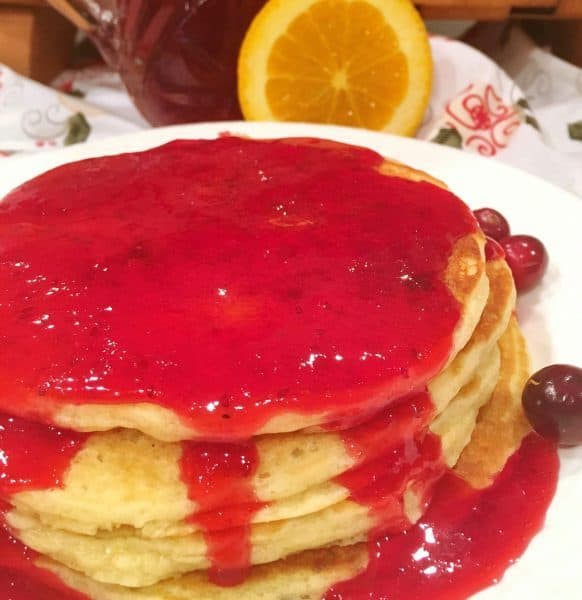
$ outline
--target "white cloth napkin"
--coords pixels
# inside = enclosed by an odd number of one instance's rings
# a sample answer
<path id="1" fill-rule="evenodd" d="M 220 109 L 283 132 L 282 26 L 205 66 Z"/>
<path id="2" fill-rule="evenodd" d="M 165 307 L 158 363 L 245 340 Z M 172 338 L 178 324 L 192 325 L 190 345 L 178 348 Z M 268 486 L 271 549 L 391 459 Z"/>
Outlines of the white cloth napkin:
<path id="1" fill-rule="evenodd" d="M 582 70 L 562 61 L 536 47 L 520 31 L 514 30 L 497 57 L 499 65 L 480 52 L 462 42 L 441 37 L 431 37 L 435 69 L 433 89 L 429 107 L 417 137 L 452 146 L 514 165 L 544 178 L 582 196 Z M 0 156 L 9 156 L 15 153 L 43 151 L 64 145 L 105 138 L 150 127 L 135 109 L 118 75 L 104 66 L 63 73 L 51 88 L 25 78 L 0 65 Z"/>

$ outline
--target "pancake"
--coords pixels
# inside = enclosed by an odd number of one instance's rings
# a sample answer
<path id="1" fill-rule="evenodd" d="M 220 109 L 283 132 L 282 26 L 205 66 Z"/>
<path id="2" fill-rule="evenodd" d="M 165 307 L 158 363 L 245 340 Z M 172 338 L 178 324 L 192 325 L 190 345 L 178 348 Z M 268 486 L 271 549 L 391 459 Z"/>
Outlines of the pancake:
<path id="1" fill-rule="evenodd" d="M 68 585 L 84 593 L 93 600 L 185 600 L 193 597 L 201 599 L 222 598 L 274 598 L 282 600 L 297 598 L 319 600 L 330 585 L 354 576 L 367 565 L 367 544 L 355 545 L 303 552 L 278 562 L 252 568 L 249 578 L 235 588 L 222 588 L 211 583 L 204 572 L 186 574 L 142 588 L 131 588 L 97 582 L 48 558 L 38 558 L 36 563 L 60 576 Z M 481 485 L 492 480 L 502 467 L 505 461 L 516 449 L 523 438 L 530 430 L 524 426 L 524 418 L 521 412 L 521 390 L 516 382 L 523 383 L 526 376 L 528 357 L 516 320 L 512 319 L 507 331 L 500 340 L 501 367 L 497 384 L 489 402 L 479 411 L 473 437 L 462 453 L 455 470 L 460 476 L 467 477 Z M 499 434 L 508 430 L 508 435 Z"/>
<path id="2" fill-rule="evenodd" d="M 350 427 L 407 394 L 420 391 L 450 363 L 472 335 L 488 296 L 482 236 L 468 207 L 430 177 L 387 160 L 370 150 L 319 140 L 253 140 L 228 137 L 210 141 L 181 141 L 141 153 L 94 159 L 57 168 L 19 187 L 0 204 L 0 227 L 3 233 L 0 267 L 0 318 L 3 323 L 5 358 L 0 365 L 0 411 L 83 432 L 135 429 L 164 442 L 194 439 L 233 441 L 263 434 L 291 432 L 318 425 Z M 78 201 L 78 181 L 83 181 L 83 201 Z"/>
<path id="3" fill-rule="evenodd" d="M 250 564 L 261 564 L 274 561 L 305 550 L 336 545 L 344 545 L 364 540 L 370 531 L 399 532 L 420 518 L 431 488 L 442 473 L 441 454 L 447 466 L 453 466 L 469 441 L 480 407 L 488 401 L 497 382 L 499 373 L 499 352 L 495 346 L 482 365 L 478 375 L 464 387 L 446 409 L 429 427 L 441 442 L 437 446 L 432 439 L 421 439 L 416 442 L 418 449 L 407 439 L 399 454 L 392 451 L 375 460 L 394 464 L 386 474 L 388 485 L 362 474 L 362 485 L 372 485 L 380 488 L 381 504 L 373 509 L 352 499 L 359 498 L 359 490 L 341 486 L 345 478 L 337 478 L 333 484 L 336 494 L 326 498 L 327 487 L 323 486 L 305 492 L 303 499 L 291 497 L 260 510 L 254 515 L 250 532 Z M 179 536 L 149 538 L 136 529 L 124 528 L 84 535 L 51 526 L 51 519 L 45 514 L 41 521 L 35 514 L 12 510 L 6 517 L 14 535 L 28 546 L 100 581 L 140 587 L 193 570 L 207 569 L 210 565 L 206 537 L 195 525 L 184 524 Z M 111 497 L 102 489 L 100 502 L 102 506 L 112 506 Z M 349 481 L 361 481 L 357 474 L 349 474 Z M 223 517 L 216 522 L 223 528 L 228 519 Z M 57 526 L 64 526 L 62 518 Z"/>
<path id="4" fill-rule="evenodd" d="M 125 526 L 139 529 L 146 538 L 183 534 L 181 522 L 197 510 L 195 502 L 190 499 L 180 473 L 181 445 L 157 441 L 132 430 L 116 430 L 91 435 L 83 448 L 75 457 L 61 487 L 54 489 L 20 492 L 9 500 L 23 512 L 36 515 L 48 525 L 88 535 Z M 252 483 L 257 501 L 270 503 L 255 514 L 254 522 L 281 520 L 320 510 L 345 498 L 346 490 L 331 480 L 374 455 L 368 451 L 364 456 L 356 454 L 341 432 L 322 433 L 295 433 L 256 437 L 258 464 Z M 478 325 L 471 339 L 447 368 L 428 385 L 439 415 L 461 388 L 469 382 L 506 327 L 514 306 L 515 292 L 510 271 L 504 261 L 496 260 L 487 262 L 487 274 L 490 281 L 490 294 Z M 377 449 L 378 454 L 400 443 L 426 426 L 433 417 L 432 408 L 421 398 L 412 412 L 402 405 L 386 409 L 371 422 L 363 424 L 350 432 L 350 439 L 367 438 L 368 447 Z M 105 489 L 108 501 L 102 502 Z"/>
<path id="5" fill-rule="evenodd" d="M 92 436 L 83 451 L 76 457 L 62 489 L 19 493 L 12 500 L 17 509 L 9 522 L 29 531 L 23 538 L 33 547 L 44 552 L 51 552 L 44 535 L 52 530 L 58 530 L 62 537 L 54 536 L 48 541 L 69 549 L 73 555 L 128 555 L 133 537 L 162 540 L 149 542 L 149 548 L 133 553 L 143 562 L 145 556 L 156 556 L 145 571 L 152 577 L 186 563 L 193 568 L 184 558 L 197 550 L 196 568 L 204 568 L 206 561 L 204 539 L 199 533 L 195 542 L 197 527 L 184 521 L 197 510 L 180 478 L 178 445 L 162 443 L 132 431 L 115 431 Z M 257 498 L 270 503 L 255 513 L 253 523 L 264 523 L 295 518 L 299 534 L 306 525 L 313 534 L 305 544 L 330 543 L 317 524 L 301 522 L 300 517 L 319 512 L 318 522 L 338 535 L 331 540 L 337 542 L 343 534 L 342 522 L 348 520 L 341 510 L 327 512 L 339 522 L 329 523 L 322 511 L 345 501 L 350 491 L 331 479 L 357 464 L 354 455 L 348 452 L 340 433 L 264 436 L 257 440 L 260 462 L 253 484 Z M 491 282 L 489 299 L 472 339 L 449 367 L 453 382 L 474 363 L 493 345 L 508 321 L 514 302 L 514 291 L 510 274 L 503 261 L 490 261 L 486 267 Z M 485 396 L 476 394 L 477 376 L 432 424 L 431 429 L 444 438 L 443 449 L 447 464 L 452 466 L 467 441 L 479 406 Z M 426 424 L 429 413 L 415 423 L 407 424 L 390 437 L 390 429 L 396 429 L 396 419 L 387 419 L 383 427 L 363 431 L 363 435 L 376 435 L 380 448 L 382 439 L 391 439 L 393 446 Z M 284 555 L 289 548 L 298 549 L 289 540 L 298 539 L 290 526 L 256 536 L 261 540 L 273 539 L 280 544 L 278 552 Z M 345 537 L 362 536 L 371 524 L 360 507 L 352 507 L 350 518 L 354 525 Z M 79 542 L 85 540 L 93 551 L 79 552 Z M 168 540 L 171 536 L 181 541 L 169 552 Z M 418 513 L 406 515 L 412 523 L 419 517 Z M 257 562 L 274 558 L 258 554 Z M 81 538 L 67 537 L 68 533 L 84 534 Z M 409 498 L 410 513 L 417 505 Z M 481 360 L 480 371 L 489 362 Z M 140 570 L 133 566 L 129 571 L 134 574 Z M 94 540 L 86 540 L 91 535 L 101 536 Z M 120 539 L 119 527 L 124 525 L 123 534 Z M 108 538 L 106 531 L 114 531 Z"/>
<path id="6" fill-rule="evenodd" d="M 471 443 L 462 454 L 455 470 L 461 476 L 475 488 L 484 488 L 492 484 L 495 474 L 501 470 L 508 459 L 517 449 L 526 435 L 531 432 L 531 427 L 522 409 L 521 394 L 530 373 L 530 364 L 525 341 L 514 314 L 507 330 L 500 340 L 501 367 L 500 380 L 491 399 L 480 412 L 477 425 L 472 435 Z"/>
<path id="7" fill-rule="evenodd" d="M 461 388 L 469 379 L 468 374 L 473 375 L 478 369 L 483 358 L 498 341 L 507 328 L 515 307 L 516 297 L 516 291 L 512 273 L 504 259 L 487 260 L 486 271 L 490 287 L 488 299 L 480 319 L 469 341 L 454 358 L 446 368 L 428 383 L 428 388 L 437 413 L 442 411 Z"/>
<path id="8" fill-rule="evenodd" d="M 253 568 L 248 578 L 235 588 L 217 586 L 210 582 L 204 573 L 196 572 L 146 588 L 135 589 L 96 582 L 55 562 L 43 558 L 37 559 L 37 564 L 43 568 L 57 574 L 68 586 L 85 594 L 92 600 L 193 600 L 230 600 L 234 597 L 241 600 L 320 600 L 324 593 L 331 585 L 354 576 L 365 567 L 367 560 L 367 548 L 365 543 L 342 548 L 336 547 L 320 551 L 311 551 L 290 557 L 283 562 L 266 564 Z"/>

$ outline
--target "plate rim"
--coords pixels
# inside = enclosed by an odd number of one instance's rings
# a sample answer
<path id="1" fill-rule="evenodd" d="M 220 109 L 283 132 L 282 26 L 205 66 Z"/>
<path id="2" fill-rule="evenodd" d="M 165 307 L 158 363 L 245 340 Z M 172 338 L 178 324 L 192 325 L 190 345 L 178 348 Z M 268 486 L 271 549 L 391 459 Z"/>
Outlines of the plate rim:
<path id="1" fill-rule="evenodd" d="M 394 148 L 403 147 L 412 152 L 418 147 L 431 160 L 452 166 L 461 173 L 453 178 L 451 188 L 454 193 L 466 166 L 469 171 L 478 171 L 483 178 L 507 179 L 513 185 L 537 190 L 537 196 L 548 194 L 554 207 L 560 204 L 582 221 L 582 198 L 537 176 L 489 157 L 484 157 L 426 141 L 356 128 L 299 123 L 227 121 L 181 125 L 144 130 L 100 139 L 77 145 L 28 155 L 17 155 L 0 161 L 0 198 L 15 186 L 3 183 L 3 176 L 8 173 L 8 179 L 20 179 L 19 183 L 61 164 L 94 156 L 139 151 L 135 146 L 140 146 L 142 150 L 160 145 L 172 139 L 214 138 L 223 132 L 261 137 L 325 137 L 359 145 L 381 152 L 378 147 Z M 539 595 L 549 588 L 537 588 L 536 582 L 555 585 L 555 577 L 561 578 L 558 598 L 573 598 L 577 588 L 575 572 L 564 565 L 577 565 L 571 556 L 564 556 L 564 560 L 558 560 L 555 546 L 547 542 L 544 535 L 536 535 L 520 559 L 504 573 L 500 584 L 491 586 L 472 596 L 473 600 L 512 600 L 524 593 L 531 599 L 545 600 L 546 595 Z M 569 534 L 571 552 L 575 554 L 575 545 L 582 536 L 582 520 L 563 522 L 563 513 L 576 514 L 577 498 L 582 496 L 582 447 L 560 452 L 562 463 L 566 468 L 561 470 L 557 492 L 546 516 L 546 528 L 551 527 L 553 536 Z M 551 553 L 547 572 L 528 585 L 527 569 L 532 567 L 523 560 L 534 552 Z M 540 567 L 539 558 L 533 558 L 533 567 Z M 397 152 L 387 152 L 391 158 Z M 567 572 L 568 582 L 562 579 Z M 581 235 L 578 239 L 582 252 Z M 406 157 L 405 162 L 415 163 Z M 476 184 L 469 181 L 469 188 Z M 465 193 L 458 193 L 464 200 Z"/>
<path id="2" fill-rule="evenodd" d="M 582 199 L 573 193 L 529 172 L 497 160 L 428 141 L 353 127 L 295 122 L 251 121 L 216 121 L 174 125 L 137 131 L 90 141 L 83 143 L 46 151 L 39 151 L 32 154 L 10 156 L 0 162 L 0 176 L 7 171 L 12 171 L 11 165 L 41 164 L 48 163 L 47 170 L 57 165 L 103 154 L 120 154 L 139 150 L 121 148 L 111 153 L 111 145 L 130 143 L 145 144 L 144 149 L 154 147 L 150 142 L 160 146 L 167 141 L 154 142 L 157 138 L 194 139 L 197 131 L 201 131 L 204 139 L 213 139 L 203 132 L 215 131 L 209 135 L 217 138 L 221 133 L 252 135 L 260 137 L 270 137 L 262 134 L 271 130 L 281 130 L 281 134 L 273 134 L 277 137 L 295 137 L 294 131 L 313 130 L 311 137 L 326 137 L 326 132 L 331 140 L 337 137 L 354 136 L 354 145 L 395 145 L 423 147 L 429 154 L 440 155 L 449 160 L 479 166 L 489 170 L 493 169 L 500 174 L 505 173 L 511 177 L 529 181 L 532 185 L 541 186 L 553 194 L 557 194 L 564 200 L 572 201 L 574 206 L 582 208 Z M 0 197 L 10 190 L 0 183 Z M 296 137 L 305 137 L 304 133 Z"/>

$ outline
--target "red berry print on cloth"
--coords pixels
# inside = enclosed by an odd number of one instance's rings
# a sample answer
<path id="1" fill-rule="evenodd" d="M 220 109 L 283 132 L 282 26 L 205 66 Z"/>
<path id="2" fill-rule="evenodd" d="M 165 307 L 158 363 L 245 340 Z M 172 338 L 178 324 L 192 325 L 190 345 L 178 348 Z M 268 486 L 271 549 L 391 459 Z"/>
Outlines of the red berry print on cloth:
<path id="1" fill-rule="evenodd" d="M 484 156 L 494 156 L 501 150 L 507 147 L 510 138 L 522 122 L 521 113 L 514 107 L 505 103 L 492 85 L 483 83 L 472 83 L 458 95 L 446 104 L 444 114 L 437 126 L 437 134 L 431 139 L 438 143 L 445 143 L 459 147 L 458 143 L 450 144 L 451 135 L 445 136 L 442 132 L 455 131 L 455 142 L 460 137 L 461 142 L 460 147 L 472 150 Z"/>

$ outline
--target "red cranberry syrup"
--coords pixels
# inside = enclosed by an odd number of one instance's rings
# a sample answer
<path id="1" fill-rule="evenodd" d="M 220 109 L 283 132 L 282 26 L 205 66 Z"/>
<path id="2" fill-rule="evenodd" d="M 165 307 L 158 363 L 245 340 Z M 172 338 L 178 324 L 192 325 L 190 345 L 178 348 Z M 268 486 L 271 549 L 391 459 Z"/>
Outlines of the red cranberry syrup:
<path id="1" fill-rule="evenodd" d="M 358 503 L 368 507 L 377 520 L 375 533 L 398 533 L 408 528 L 410 522 L 404 510 L 402 498 L 409 483 L 418 488 L 421 495 L 421 502 L 424 503 L 429 499 L 432 486 L 444 472 L 440 440 L 429 432 L 424 433 L 394 448 L 390 452 L 335 478 L 335 480 L 350 491 L 350 498 Z"/>
<path id="2" fill-rule="evenodd" d="M 13 494 L 23 491 L 44 489 L 61 486 L 65 473 L 77 452 L 81 449 L 86 439 L 86 435 L 26 421 L 22 419 L 0 414 L 0 515 L 9 508 L 5 501 Z M 38 555 L 13 538 L 4 525 L 0 522 L 0 599 L 5 600 L 81 600 L 86 597 L 71 590 L 62 583 L 60 579 L 51 573 L 35 566 L 34 560 Z"/>
<path id="3" fill-rule="evenodd" d="M 76 453 L 81 449 L 88 435 L 32 422 L 16 417 L 0 414 L 0 500 L 7 500 L 12 494 L 23 491 L 61 487 L 64 475 Z"/>
<path id="4" fill-rule="evenodd" d="M 190 498 L 199 505 L 196 514 L 191 517 L 191 521 L 201 527 L 208 547 L 208 557 L 211 563 L 210 576 L 211 580 L 220 585 L 236 585 L 245 579 L 250 563 L 251 544 L 250 537 L 250 524 L 254 515 L 264 504 L 259 501 L 255 495 L 252 478 L 259 464 L 259 456 L 254 442 L 242 443 L 210 443 L 184 442 L 181 466 L 182 477 L 188 488 Z"/>
<path id="5" fill-rule="evenodd" d="M 177 2 L 173 0 L 120 0 L 115 3 L 117 19 L 100 21 L 94 36 L 107 59 L 119 70 L 137 107 L 154 126 L 201 121 L 216 121 L 242 118 L 237 96 L 236 68 L 240 45 L 252 19 L 266 0 L 208 0 L 192 2 Z"/>
<path id="6" fill-rule="evenodd" d="M 351 428 L 342 430 L 339 433 L 346 448 L 355 460 L 356 464 L 363 464 L 389 449 L 391 445 L 395 446 L 408 440 L 412 440 L 416 435 L 427 427 L 431 420 L 434 412 L 434 407 L 430 396 L 426 391 L 409 397 L 384 408 L 367 421 Z"/>
<path id="7" fill-rule="evenodd" d="M 478 228 L 472 213 L 453 194 L 429 184 L 380 175 L 381 156 L 369 150 L 314 140 L 283 142 L 224 137 L 214 141 L 179 141 L 146 152 L 99 158 L 59 167 L 15 189 L 0 205 L 0 318 L 4 351 L 0 369 L 0 410 L 50 421 L 52 412 L 62 403 L 154 403 L 175 411 L 209 440 L 250 439 L 270 418 L 290 412 L 352 416 L 355 420 L 407 394 L 421 390 L 428 379 L 439 371 L 451 351 L 452 335 L 460 315 L 459 306 L 441 280 L 455 241 Z"/>
<path id="8" fill-rule="evenodd" d="M 511 458 L 493 486 L 483 491 L 475 490 L 451 472 L 440 480 L 428 510 L 420 522 L 406 532 L 397 536 L 379 537 L 369 542 L 370 561 L 365 571 L 351 580 L 335 585 L 325 595 L 326 600 L 364 600 L 386 598 L 402 598 L 408 600 L 464 600 L 480 590 L 500 580 L 504 572 L 525 550 L 530 541 L 543 525 L 545 514 L 556 488 L 558 471 L 558 461 L 555 445 L 531 433 L 524 441 L 519 451 Z"/>
<path id="9" fill-rule="evenodd" d="M 54 574 L 35 565 L 34 560 L 38 555 L 13 538 L 4 527 L 0 526 L 0 599 L 5 600 L 89 600 L 86 596 L 69 588 Z"/>
<path id="10" fill-rule="evenodd" d="M 425 492 L 421 494 L 423 502 L 429 495 L 432 484 L 444 471 L 440 440 L 426 429 L 435 410 L 428 392 L 423 392 L 387 407 L 367 423 L 340 432 L 345 445 L 357 461 L 357 466 L 334 479 L 349 490 L 351 499 L 370 508 L 377 520 L 377 531 L 394 533 L 406 529 L 410 524 L 403 508 L 402 497 L 408 484 L 416 482 L 418 488 Z"/>

